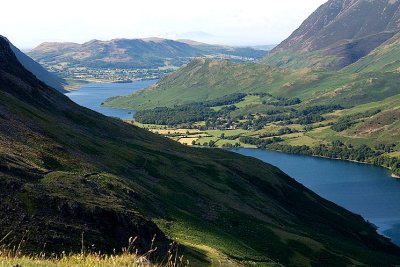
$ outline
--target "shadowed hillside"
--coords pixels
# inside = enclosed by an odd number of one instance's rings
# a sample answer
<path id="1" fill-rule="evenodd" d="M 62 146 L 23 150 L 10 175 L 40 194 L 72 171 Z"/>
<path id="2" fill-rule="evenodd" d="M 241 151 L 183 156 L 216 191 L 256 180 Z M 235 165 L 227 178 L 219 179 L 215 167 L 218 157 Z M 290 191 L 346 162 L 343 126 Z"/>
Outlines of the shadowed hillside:
<path id="1" fill-rule="evenodd" d="M 345 68 L 344 71 L 360 73 L 375 72 L 398 72 L 400 65 L 400 34 L 397 34 L 380 46 L 374 50 L 369 54 L 355 63 Z"/>
<path id="2" fill-rule="evenodd" d="M 10 46 L 14 53 L 17 58 L 24 67 L 31 72 L 40 80 L 45 83 L 49 86 L 56 89 L 61 92 L 65 93 L 64 87 L 67 83 L 62 79 L 50 73 L 46 70 L 38 63 L 33 60 L 22 52 L 17 48 L 10 43 Z"/>

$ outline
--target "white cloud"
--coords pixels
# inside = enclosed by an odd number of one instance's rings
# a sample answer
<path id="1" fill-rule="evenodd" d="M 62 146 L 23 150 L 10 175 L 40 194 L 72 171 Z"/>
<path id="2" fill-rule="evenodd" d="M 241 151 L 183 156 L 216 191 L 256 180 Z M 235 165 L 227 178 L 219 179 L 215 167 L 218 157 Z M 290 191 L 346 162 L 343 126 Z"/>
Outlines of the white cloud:
<path id="1" fill-rule="evenodd" d="M 99 0 L 95 1 L 81 0 L 58 1 L 50 0 L 15 0 L 2 2 L 2 13 L 0 17 L 0 34 L 5 35 L 17 45 L 23 48 L 34 46 L 45 41 L 66 41 L 83 42 L 94 39 L 131 38 L 154 36 L 170 37 L 183 35 L 188 32 L 200 32 L 208 34 L 199 35 L 200 41 L 207 41 L 231 44 L 269 44 L 279 42 L 289 35 L 307 16 L 326 0 L 249 0 L 245 1 L 229 0 L 205 0 L 201 1 L 179 0 L 148 0 L 144 1 L 128 0 Z"/>

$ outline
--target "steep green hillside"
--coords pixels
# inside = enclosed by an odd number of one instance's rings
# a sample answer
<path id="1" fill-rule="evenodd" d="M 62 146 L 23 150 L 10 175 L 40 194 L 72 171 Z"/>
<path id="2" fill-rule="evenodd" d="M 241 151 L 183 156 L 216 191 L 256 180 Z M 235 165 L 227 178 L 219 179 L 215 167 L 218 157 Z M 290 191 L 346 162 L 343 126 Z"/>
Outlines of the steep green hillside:
<path id="1" fill-rule="evenodd" d="M 104 105 L 111 106 L 128 107 L 136 109 L 141 109 L 175 105 L 214 99 L 234 93 L 251 92 L 268 92 L 280 94 L 280 88 L 290 86 L 295 81 L 302 84 L 306 84 L 311 81 L 320 79 L 320 72 L 307 69 L 300 71 L 274 68 L 260 64 L 248 63 L 235 63 L 225 60 L 196 59 L 172 74 L 162 79 L 153 87 L 125 97 L 115 97 L 106 101 Z M 304 77 L 308 77 L 308 80 L 303 80 Z"/>
<path id="2" fill-rule="evenodd" d="M 296 31 L 273 50 L 262 62 L 272 66 L 287 67 L 319 67 L 331 69 L 339 69 L 355 62 L 392 37 L 400 30 L 399 18 L 400 14 L 400 2 L 396 0 L 376 0 L 372 1 L 358 0 L 330 0 L 324 4 L 308 17 Z"/>
<path id="3" fill-rule="evenodd" d="M 327 72 L 319 70 L 307 69 L 296 70 L 275 68 L 253 63 L 234 63 L 227 61 L 218 61 L 198 59 L 161 80 L 154 86 L 127 96 L 109 98 L 104 104 L 107 106 L 130 108 L 141 110 L 151 108 L 184 104 L 209 100 L 234 93 L 266 93 L 282 97 L 298 97 L 303 101 L 303 105 L 326 104 L 339 104 L 347 107 L 379 100 L 398 94 L 398 84 L 400 77 L 395 73 L 366 73 L 356 74 L 349 72 Z"/>
<path id="4" fill-rule="evenodd" d="M 392 266 L 400 261 L 400 250 L 383 237 L 379 236 L 373 227 L 361 218 L 319 197 L 274 167 L 253 159 L 220 150 L 198 149 L 190 148 L 117 120 L 106 117 L 76 105 L 64 96 L 43 84 L 23 68 L 4 39 L 0 39 L 0 184 L 2 189 L 0 193 L 0 235 L 3 243 L 12 247 L 24 239 L 23 251 L 46 251 L 55 252 L 80 250 L 82 237 L 88 249 L 110 251 L 126 246 L 129 236 L 139 236 L 135 246 L 142 252 L 149 249 L 152 237 L 156 235 L 158 254 L 162 256 L 170 242 L 166 236 L 185 246 L 178 251 L 185 253 L 194 266 L 211 265 L 210 256 L 217 262 L 228 257 L 232 265 L 256 264 L 262 266 L 281 264 L 288 266 Z"/>
<path id="5" fill-rule="evenodd" d="M 338 117 L 353 117 L 358 114 L 366 114 L 363 118 L 354 120 L 350 127 L 340 133 L 339 137 L 353 139 L 368 144 L 371 146 L 375 146 L 381 143 L 391 143 L 399 145 L 400 143 L 400 93 L 398 95 L 384 99 L 384 100 L 356 106 L 356 107 L 346 110 L 336 112 L 331 116 Z M 378 109 L 380 112 L 371 116 L 368 116 L 369 113 L 374 114 Z"/>

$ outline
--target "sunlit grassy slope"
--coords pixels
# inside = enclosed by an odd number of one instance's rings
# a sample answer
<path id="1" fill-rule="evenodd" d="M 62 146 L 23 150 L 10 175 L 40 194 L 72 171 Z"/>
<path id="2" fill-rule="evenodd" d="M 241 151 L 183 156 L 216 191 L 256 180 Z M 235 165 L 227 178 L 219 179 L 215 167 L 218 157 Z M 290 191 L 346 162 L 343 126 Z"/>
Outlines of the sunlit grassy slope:
<path id="1" fill-rule="evenodd" d="M 196 59 L 189 64 L 163 79 L 154 87 L 137 93 L 131 96 L 123 97 L 116 97 L 109 100 L 105 103 L 108 106 L 113 106 L 134 107 L 138 109 L 153 108 L 159 106 L 172 106 L 176 104 L 180 104 L 214 99 L 219 97 L 238 92 L 272 92 L 277 93 L 278 89 L 284 86 L 289 86 L 288 81 L 294 80 L 303 83 L 306 81 L 299 81 L 303 77 L 307 77 L 311 80 L 319 79 L 318 72 L 307 69 L 300 71 L 286 70 L 274 68 L 259 64 L 252 64 L 248 63 L 240 64 L 234 63 L 227 61 L 216 61 L 201 59 Z"/>
<path id="2" fill-rule="evenodd" d="M 252 93 L 256 92 L 269 93 L 275 96 L 290 97 L 299 97 L 308 105 L 316 104 L 334 103 L 349 107 L 360 104 L 381 100 L 399 93 L 398 83 L 400 79 L 398 73 L 388 72 L 359 73 L 347 72 L 329 72 L 320 70 L 304 69 L 297 70 L 274 68 L 254 63 L 234 63 L 226 61 L 217 61 L 198 59 L 174 73 L 166 77 L 153 87 L 127 96 L 110 98 L 104 105 L 137 109 L 145 109 L 163 106 L 170 106 L 213 99 L 234 93 Z"/>

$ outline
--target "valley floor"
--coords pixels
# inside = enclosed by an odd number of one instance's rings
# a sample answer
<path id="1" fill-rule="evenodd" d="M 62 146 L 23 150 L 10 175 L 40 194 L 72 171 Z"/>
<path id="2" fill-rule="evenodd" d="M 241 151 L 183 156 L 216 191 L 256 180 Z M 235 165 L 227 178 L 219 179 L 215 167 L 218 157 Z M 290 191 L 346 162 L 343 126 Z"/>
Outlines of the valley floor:
<path id="1" fill-rule="evenodd" d="M 394 177 L 400 176 L 400 171 L 397 167 L 400 161 L 400 146 L 398 137 L 399 129 L 397 117 L 400 113 L 397 104 L 398 96 L 366 105 L 362 105 L 349 109 L 340 109 L 316 115 L 321 118 L 316 121 L 296 122 L 292 120 L 262 121 L 272 117 L 261 112 L 255 112 L 238 120 L 231 119 L 232 113 L 245 110 L 253 111 L 255 103 L 261 102 L 257 96 L 247 96 L 241 101 L 235 104 L 236 110 L 225 117 L 221 116 L 212 120 L 198 121 L 194 123 L 184 123 L 172 125 L 145 124 L 131 119 L 130 123 L 153 132 L 170 138 L 183 144 L 194 146 L 229 148 L 235 147 L 260 148 L 299 154 L 303 154 L 375 164 L 392 169 Z M 145 112 L 141 118 L 146 120 L 150 115 Z M 224 107 L 218 106 L 210 109 L 219 110 Z"/>

